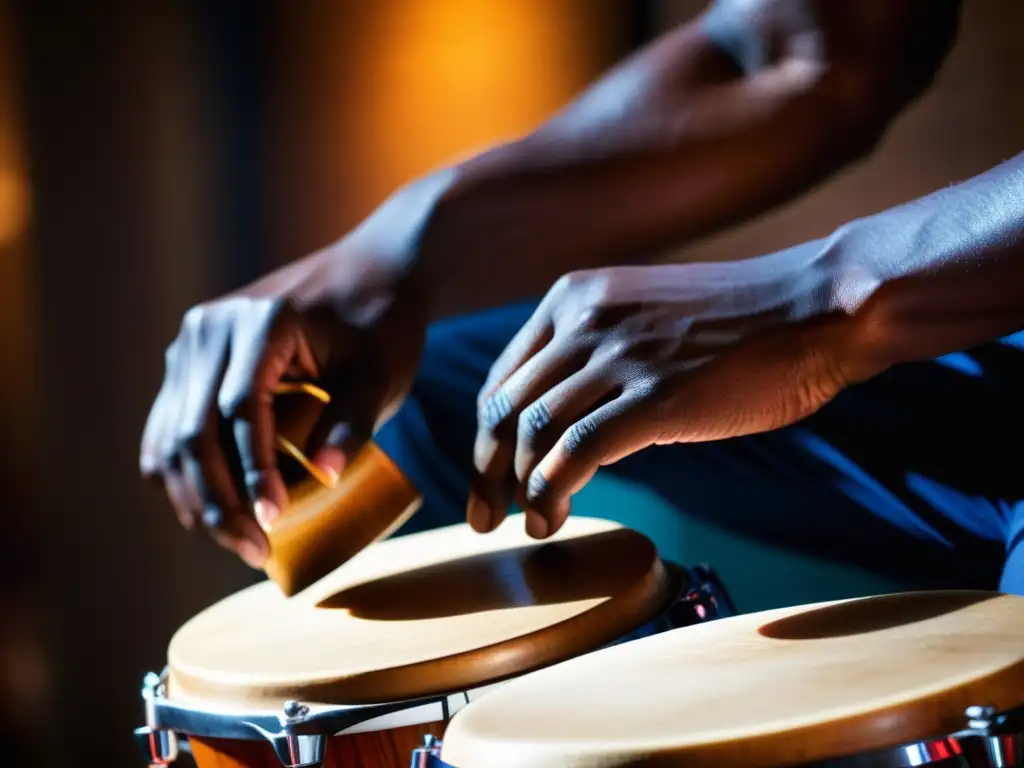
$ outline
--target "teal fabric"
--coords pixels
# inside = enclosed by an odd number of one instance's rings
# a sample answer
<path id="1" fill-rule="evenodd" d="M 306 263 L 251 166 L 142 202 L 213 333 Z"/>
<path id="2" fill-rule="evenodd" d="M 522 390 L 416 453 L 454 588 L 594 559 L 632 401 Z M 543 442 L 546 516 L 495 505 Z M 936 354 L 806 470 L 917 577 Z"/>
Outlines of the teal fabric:
<path id="1" fill-rule="evenodd" d="M 608 473 L 601 473 L 573 498 L 573 514 L 611 519 L 636 530 L 661 543 L 661 557 L 685 566 L 708 563 L 720 576 L 741 613 L 819 601 L 902 591 L 903 585 L 848 565 L 834 563 L 778 549 L 742 538 L 693 518 L 682 515 L 665 501 L 642 486 L 630 483 Z"/>

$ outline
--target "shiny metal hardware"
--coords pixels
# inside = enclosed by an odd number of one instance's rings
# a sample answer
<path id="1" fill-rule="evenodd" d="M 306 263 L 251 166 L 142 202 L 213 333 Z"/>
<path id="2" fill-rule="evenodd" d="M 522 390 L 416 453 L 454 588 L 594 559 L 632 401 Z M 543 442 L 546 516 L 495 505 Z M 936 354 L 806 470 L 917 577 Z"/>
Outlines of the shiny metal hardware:
<path id="1" fill-rule="evenodd" d="M 284 703 L 280 720 L 280 731 L 274 733 L 261 729 L 254 725 L 271 744 L 283 768 L 319 768 L 322 764 L 326 748 L 327 734 L 321 733 L 301 733 L 296 730 L 306 721 L 310 714 L 310 707 L 295 700 L 289 700 Z"/>
<path id="2" fill-rule="evenodd" d="M 149 768 L 156 768 L 172 764 L 177 760 L 179 752 L 178 738 L 174 730 L 148 726 L 135 729 L 134 738 Z M 160 675 L 150 672 L 145 675 L 141 693 L 146 710 L 147 723 L 152 723 L 150 716 L 154 701 L 164 695 L 164 680 Z"/>
<path id="3" fill-rule="evenodd" d="M 930 765 L 960 768 L 1024 768 L 1024 707 L 1000 713 L 992 706 L 977 705 L 966 708 L 964 715 L 968 722 L 965 729 L 948 735 L 824 762 L 817 768 L 905 768 Z"/>
<path id="4" fill-rule="evenodd" d="M 285 701 L 275 727 L 266 722 L 262 724 L 249 720 L 244 723 L 268 741 L 271 745 L 283 768 L 319 768 L 323 762 L 330 730 L 307 727 L 311 714 L 311 707 L 294 700 Z"/>
<path id="5" fill-rule="evenodd" d="M 941 737 L 877 750 L 827 761 L 815 765 L 815 768 L 910 768 L 914 766 L 941 765 L 969 768 L 972 764 L 966 761 L 963 748 L 957 739 L 948 737 Z"/>
<path id="6" fill-rule="evenodd" d="M 433 736 L 428 734 L 424 738 L 424 745 L 413 750 L 410 768 L 440 768 L 445 765 L 440 761 L 442 741 L 437 739 Z"/>
<path id="7" fill-rule="evenodd" d="M 154 730 L 147 727 L 141 727 L 134 730 L 134 736 L 143 758 L 149 768 L 160 768 L 174 763 L 178 759 L 179 749 L 177 735 L 171 730 Z"/>
<path id="8" fill-rule="evenodd" d="M 310 707 L 294 700 L 288 700 L 284 705 L 280 723 L 281 727 L 280 732 L 274 733 L 258 729 L 270 742 L 283 768 L 319 768 L 322 764 L 326 750 L 328 734 L 322 733 L 301 733 L 296 730 L 306 721 L 310 714 Z"/>
<path id="9" fill-rule="evenodd" d="M 956 736 L 967 746 L 976 747 L 972 751 L 978 755 L 968 764 L 981 766 L 981 768 L 1024 768 L 1024 706 L 1003 712 L 990 705 L 972 705 L 965 710 L 964 715 L 967 719 L 967 729 Z"/>
<path id="10" fill-rule="evenodd" d="M 666 612 L 665 618 L 670 629 L 689 626 L 712 620 L 734 616 L 737 612 L 732 601 L 720 579 L 711 567 L 706 565 L 699 565 L 692 568 L 684 570 L 688 577 L 683 591 Z"/>

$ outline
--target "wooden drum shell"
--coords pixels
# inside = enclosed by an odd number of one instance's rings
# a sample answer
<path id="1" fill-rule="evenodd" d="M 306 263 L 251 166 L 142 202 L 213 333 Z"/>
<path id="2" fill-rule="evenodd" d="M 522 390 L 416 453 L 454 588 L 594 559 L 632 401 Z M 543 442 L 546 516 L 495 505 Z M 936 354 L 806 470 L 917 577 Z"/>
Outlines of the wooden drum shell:
<path id="1" fill-rule="evenodd" d="M 400 727 L 386 730 L 334 736 L 329 738 L 323 768 L 403 768 L 408 765 L 413 750 L 422 745 L 426 734 L 442 738 L 446 723 L 438 722 Z M 198 768 L 281 768 L 281 764 L 269 743 L 263 740 L 251 741 L 192 737 L 190 743 Z"/>

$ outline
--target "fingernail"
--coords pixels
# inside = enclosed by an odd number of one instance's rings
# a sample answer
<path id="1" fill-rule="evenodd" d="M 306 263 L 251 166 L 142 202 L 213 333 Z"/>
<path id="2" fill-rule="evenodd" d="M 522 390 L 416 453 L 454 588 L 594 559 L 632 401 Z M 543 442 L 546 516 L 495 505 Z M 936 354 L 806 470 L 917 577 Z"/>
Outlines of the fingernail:
<path id="1" fill-rule="evenodd" d="M 329 446 L 324 446 L 317 450 L 310 460 L 316 466 L 323 471 L 336 482 L 344 468 L 345 464 L 345 455 L 340 449 Z"/>
<path id="2" fill-rule="evenodd" d="M 246 564 L 255 569 L 262 569 L 266 560 L 267 554 L 266 548 L 264 544 L 259 544 L 250 540 L 242 540 L 237 546 L 237 550 L 240 557 Z"/>
<path id="3" fill-rule="evenodd" d="M 547 520 L 539 513 L 533 510 L 527 510 L 525 514 L 526 518 L 525 528 L 528 535 L 533 538 L 538 539 L 544 539 L 548 534 L 549 527 Z"/>
<path id="4" fill-rule="evenodd" d="M 263 530 L 269 532 L 270 528 L 276 523 L 280 516 L 280 509 L 272 502 L 266 499 L 260 498 L 255 501 L 254 506 L 254 512 L 256 520 Z"/>
<path id="5" fill-rule="evenodd" d="M 467 505 L 467 522 L 477 533 L 486 533 L 492 530 L 491 522 L 492 518 L 491 510 L 478 497 L 471 495 Z"/>

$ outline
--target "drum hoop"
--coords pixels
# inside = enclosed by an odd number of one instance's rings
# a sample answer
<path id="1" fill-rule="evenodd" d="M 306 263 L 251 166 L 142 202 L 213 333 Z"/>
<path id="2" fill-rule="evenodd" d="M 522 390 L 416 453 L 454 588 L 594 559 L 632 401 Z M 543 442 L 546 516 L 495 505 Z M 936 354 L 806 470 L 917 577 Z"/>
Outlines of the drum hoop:
<path id="1" fill-rule="evenodd" d="M 966 728 L 949 734 L 810 764 L 815 768 L 908 768 L 939 763 L 958 758 L 964 759 L 969 751 L 971 742 L 978 743 L 992 766 L 1015 766 L 1024 761 L 1024 704 L 1016 708 L 999 713 L 991 707 L 973 706 L 965 709 Z M 421 757 L 421 762 L 412 764 L 427 768 L 456 768 L 441 759 L 443 742 L 428 735 L 426 746 L 416 751 Z"/>
<path id="2" fill-rule="evenodd" d="M 484 691 L 502 685 L 505 681 L 491 681 L 467 690 L 375 704 L 331 705 L 303 705 L 296 702 L 284 702 L 281 710 L 244 711 L 179 703 L 166 697 L 167 670 L 166 666 L 160 674 L 150 673 L 145 678 L 142 693 L 146 717 L 146 731 L 152 733 L 169 731 L 194 736 L 246 740 L 274 739 L 283 735 L 331 736 L 351 731 L 361 724 L 385 716 L 425 706 L 440 706 L 439 721 L 446 721 Z M 691 624 L 736 614 L 735 607 L 714 571 L 707 564 L 688 568 L 663 560 L 664 566 L 677 576 L 678 590 L 660 613 L 636 629 L 602 647 L 608 647 Z M 302 706 L 301 717 L 295 710 Z"/>

